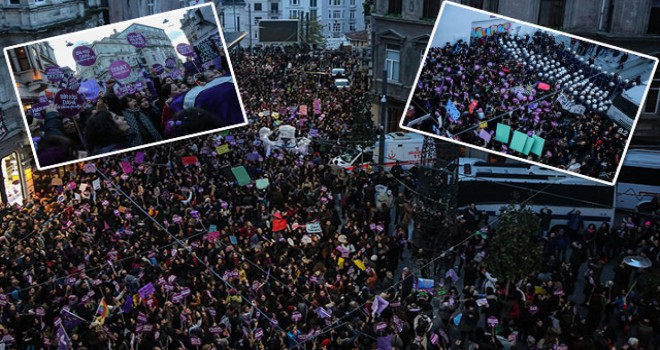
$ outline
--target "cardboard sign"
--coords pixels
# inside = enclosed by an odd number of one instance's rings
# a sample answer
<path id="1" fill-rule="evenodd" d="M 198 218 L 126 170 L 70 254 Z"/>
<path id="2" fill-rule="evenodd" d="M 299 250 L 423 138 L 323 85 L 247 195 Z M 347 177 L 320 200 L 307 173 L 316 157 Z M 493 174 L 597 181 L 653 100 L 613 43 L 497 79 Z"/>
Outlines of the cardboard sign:
<path id="1" fill-rule="evenodd" d="M 86 46 L 79 46 L 74 49 L 72 54 L 74 59 L 76 63 L 80 64 L 82 66 L 89 66 L 93 65 L 96 61 L 96 55 L 94 51 L 90 48 Z"/>
<path id="2" fill-rule="evenodd" d="M 186 287 L 181 290 L 180 294 L 185 297 L 185 296 L 189 296 L 191 293 L 191 292 L 190 288 Z"/>
<path id="3" fill-rule="evenodd" d="M 511 149 L 521 153 L 523 153 L 526 141 L 527 141 L 528 136 L 522 132 L 515 130 L 509 146 Z"/>
<path id="4" fill-rule="evenodd" d="M 151 295 L 155 292 L 155 288 L 153 284 L 150 282 L 138 290 L 138 293 L 142 299 L 145 299 Z"/>
<path id="5" fill-rule="evenodd" d="M 217 147 L 216 148 L 216 152 L 219 156 L 220 155 L 230 152 L 229 146 L 228 144 L 224 144 Z"/>
<path id="6" fill-rule="evenodd" d="M 218 334 L 223 332 L 222 328 L 218 326 L 213 326 L 208 329 L 210 333 L 214 334 Z"/>
<path id="7" fill-rule="evenodd" d="M 132 70 L 130 64 L 122 60 L 117 60 L 112 62 L 108 68 L 110 75 L 114 78 L 119 80 L 127 78 L 131 74 Z"/>
<path id="8" fill-rule="evenodd" d="M 296 311 L 292 313 L 292 319 L 295 323 L 296 322 L 302 319 L 302 316 L 300 312 Z"/>
<path id="9" fill-rule="evenodd" d="M 64 74 L 61 68 L 57 66 L 47 66 L 45 70 L 44 74 L 49 81 L 55 83 L 57 83 L 63 80 L 64 76 Z"/>
<path id="10" fill-rule="evenodd" d="M 232 172 L 238 182 L 239 186 L 244 186 L 250 183 L 251 179 L 247 171 L 243 166 L 238 166 L 240 167 L 235 167 L 231 169 Z"/>
<path id="11" fill-rule="evenodd" d="M 460 113 L 454 104 L 451 100 L 448 100 L 446 107 L 447 112 L 452 120 L 455 122 L 459 120 L 460 117 Z"/>
<path id="12" fill-rule="evenodd" d="M 176 46 L 176 48 L 177 52 L 182 55 L 185 56 L 190 56 L 194 55 L 194 51 L 191 45 L 185 43 L 181 43 Z"/>
<path id="13" fill-rule="evenodd" d="M 191 345 L 198 346 L 202 344 L 201 339 L 197 337 L 191 337 L 190 340 Z"/>
<path id="14" fill-rule="evenodd" d="M 264 333 L 263 329 L 261 328 L 257 328 L 254 332 L 254 334 L 255 340 L 259 341 L 263 337 Z"/>
<path id="15" fill-rule="evenodd" d="M 172 295 L 171 300 L 174 303 L 179 303 L 183 300 L 183 296 L 180 294 L 176 293 Z"/>
<path id="16" fill-rule="evenodd" d="M 495 140 L 496 141 L 507 144 L 509 143 L 510 134 L 511 132 L 511 128 L 510 126 L 499 123 L 498 122 L 496 131 Z"/>
<path id="17" fill-rule="evenodd" d="M 173 69 L 177 66 L 177 62 L 176 58 L 170 57 L 165 60 L 165 67 L 168 69 Z M 161 74 L 160 72 L 159 74 Z"/>
<path id="18" fill-rule="evenodd" d="M 133 46 L 137 48 L 141 48 L 145 46 L 146 45 L 146 41 L 145 37 L 141 34 L 136 32 L 132 32 L 127 35 L 127 41 Z"/>
<path id="19" fill-rule="evenodd" d="M 496 317 L 492 316 L 491 316 L 487 318 L 487 323 L 489 327 L 493 328 L 499 325 L 499 321 Z"/>
<path id="20" fill-rule="evenodd" d="M 61 89 L 55 96 L 54 101 L 56 109 L 59 113 L 65 116 L 74 116 L 79 113 L 82 109 L 84 103 L 84 99 L 82 97 L 77 91 L 73 90 L 65 89 Z"/>

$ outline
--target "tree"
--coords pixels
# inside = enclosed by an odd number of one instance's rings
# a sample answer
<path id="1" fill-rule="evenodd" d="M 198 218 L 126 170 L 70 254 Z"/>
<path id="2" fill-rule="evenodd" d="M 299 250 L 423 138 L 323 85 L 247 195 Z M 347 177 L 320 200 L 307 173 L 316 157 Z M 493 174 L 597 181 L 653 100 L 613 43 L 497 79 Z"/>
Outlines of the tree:
<path id="1" fill-rule="evenodd" d="M 536 214 L 529 208 L 524 206 L 518 207 L 510 204 L 500 217 L 494 236 L 490 239 L 488 248 L 489 254 L 486 260 L 487 269 L 494 276 L 501 280 L 506 280 L 508 293 L 509 283 L 518 281 L 529 274 L 537 271 L 540 266 L 542 255 L 541 247 L 534 240 L 539 231 L 539 224 Z"/>
<path id="2" fill-rule="evenodd" d="M 311 17 L 310 15 L 306 36 L 306 42 L 311 45 L 315 45 L 324 46 L 326 42 L 326 39 L 323 34 L 323 26 L 320 22 L 316 17 Z"/>
<path id="3" fill-rule="evenodd" d="M 364 96 L 359 99 L 349 127 L 348 139 L 351 147 L 358 147 L 364 148 L 372 146 L 375 142 L 378 134 L 378 130 L 372 119 L 371 106 L 368 97 Z"/>

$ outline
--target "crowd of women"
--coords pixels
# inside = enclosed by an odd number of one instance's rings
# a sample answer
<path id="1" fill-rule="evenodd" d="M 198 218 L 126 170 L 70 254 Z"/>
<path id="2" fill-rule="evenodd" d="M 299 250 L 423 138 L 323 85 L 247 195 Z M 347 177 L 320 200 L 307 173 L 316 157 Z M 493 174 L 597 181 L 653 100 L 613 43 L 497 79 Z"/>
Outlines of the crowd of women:
<path id="1" fill-rule="evenodd" d="M 464 142 L 597 178 L 612 179 L 620 161 L 630 131 L 614 123 L 606 114 L 609 104 L 622 91 L 640 83 L 640 76 L 631 81 L 622 79 L 616 72 L 606 72 L 595 64 L 593 56 L 585 58 L 576 55 L 565 41 L 557 40 L 554 35 L 538 31 L 533 35 L 511 36 L 504 32 L 489 37 L 473 38 L 470 43 L 460 40 L 456 43 L 430 49 L 414 95 L 413 104 L 417 111 L 411 115 L 432 114 L 431 119 L 415 128 Z M 505 141 L 496 137 L 495 132 L 499 123 L 509 125 L 513 131 L 543 138 L 545 143 L 542 152 L 516 151 Z M 564 108 L 569 104 L 585 107 L 571 110 Z M 563 106 L 558 100 L 563 95 L 569 103 Z"/>
<path id="2" fill-rule="evenodd" d="M 658 219 L 630 218 L 620 230 L 588 228 L 572 242 L 560 231 L 546 234 L 543 269 L 520 281 L 506 281 L 490 274 L 482 262 L 490 241 L 479 236 L 467 236 L 482 224 L 478 208 L 470 207 L 462 214 L 459 235 L 468 238 L 433 262 L 441 265 L 433 276 L 421 276 L 419 271 L 404 265 L 411 250 L 408 229 L 416 211 L 414 178 L 402 171 L 377 173 L 332 171 L 327 162 L 342 149 L 341 139 L 350 125 L 352 108 L 361 104 L 367 88 L 365 74 L 358 70 L 359 54 L 334 51 L 311 51 L 306 47 L 291 46 L 283 50 L 267 49 L 235 54 L 250 125 L 221 134 L 204 136 L 35 174 L 35 196 L 21 205 L 0 207 L 2 252 L 0 256 L 0 342 L 5 348 L 26 349 L 384 349 L 497 349 L 502 348 L 551 349 L 564 344 L 572 349 L 653 348 L 657 343 L 659 291 L 647 292 L 637 285 L 630 289 L 629 270 L 619 265 L 621 253 L 645 254 L 655 261 L 660 233 Z M 267 157 L 258 138 L 259 128 L 294 123 L 302 136 L 312 129 L 319 131 L 306 156 L 275 148 Z M 325 77 L 308 73 L 344 66 L 353 81 L 351 89 L 337 90 Z M 585 249 L 593 236 L 615 235 L 622 240 L 602 257 Z M 607 256 L 618 266 L 611 286 L 598 277 Z M 308 115 L 289 107 L 312 103 L 320 98 L 320 107 Z M 252 182 L 241 182 L 231 169 L 242 166 Z M 570 226 L 583 232 L 578 215 Z M 437 280 L 431 289 L 419 276 Z M 584 290 L 574 288 L 576 281 L 586 281 Z M 562 248 L 570 252 L 564 256 L 556 255 Z M 489 328 L 493 317 L 500 325 Z"/>
<path id="3" fill-rule="evenodd" d="M 198 132 L 213 130 L 245 122 L 243 116 L 235 86 L 230 77 L 229 67 L 226 60 L 221 60 L 222 66 L 211 65 L 201 71 L 186 71 L 186 75 L 181 79 L 174 79 L 169 75 L 162 78 L 153 71 L 151 74 L 144 73 L 147 83 L 142 83 L 143 89 L 128 94 L 113 77 L 104 83 L 104 88 L 94 100 L 86 101 L 86 107 L 74 116 L 66 116 L 59 113 L 52 102 L 33 123 L 31 130 L 40 165 L 45 166 L 59 164 L 63 162 L 153 143 Z M 190 89 L 193 96 L 186 98 Z M 205 95 L 213 94 L 212 99 Z"/>

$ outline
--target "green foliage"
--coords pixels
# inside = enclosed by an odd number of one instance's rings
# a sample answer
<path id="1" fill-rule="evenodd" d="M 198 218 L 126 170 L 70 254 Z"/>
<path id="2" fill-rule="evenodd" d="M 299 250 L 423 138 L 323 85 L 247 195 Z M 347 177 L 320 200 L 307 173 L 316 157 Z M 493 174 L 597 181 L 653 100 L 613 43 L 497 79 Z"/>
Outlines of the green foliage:
<path id="1" fill-rule="evenodd" d="M 318 19 L 314 17 L 310 17 L 309 22 L 309 31 L 306 35 L 306 40 L 308 44 L 313 45 L 317 45 L 324 46 L 326 42 L 326 38 L 323 35 L 323 26 Z"/>
<path id="2" fill-rule="evenodd" d="M 501 215 L 495 234 L 489 241 L 488 249 L 489 253 L 486 262 L 488 270 L 497 278 L 511 282 L 515 282 L 527 275 L 538 271 L 542 255 L 541 247 L 534 241 L 539 231 L 538 218 L 532 210 L 526 207 L 517 207 L 509 204 L 505 213 Z"/>
<path id="3" fill-rule="evenodd" d="M 374 144 L 378 135 L 378 129 L 374 123 L 372 118 L 371 107 L 368 97 L 364 96 L 359 100 L 350 125 L 350 131 L 348 135 L 348 139 L 352 146 L 356 147 L 359 146 L 363 148 L 371 146 Z"/>

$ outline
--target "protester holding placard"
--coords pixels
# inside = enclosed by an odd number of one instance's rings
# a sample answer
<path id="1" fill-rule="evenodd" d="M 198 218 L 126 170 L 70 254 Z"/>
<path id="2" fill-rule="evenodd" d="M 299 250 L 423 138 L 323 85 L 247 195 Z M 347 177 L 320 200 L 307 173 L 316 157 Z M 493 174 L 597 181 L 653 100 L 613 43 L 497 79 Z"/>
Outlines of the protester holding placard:
<path id="1" fill-rule="evenodd" d="M 412 105 L 418 118 L 428 113 L 439 116 L 414 127 L 424 131 L 557 167 L 597 178 L 612 179 L 623 153 L 627 133 L 621 134 L 620 129 L 605 113 L 618 90 L 620 79 L 615 73 L 607 74 L 593 65 L 576 59 L 563 42 L 555 42 L 554 35 L 538 31 L 533 35 L 515 35 L 507 33 L 497 33 L 487 38 L 474 38 L 470 43 L 462 41 L 430 48 L 415 91 Z M 521 151 L 492 137 L 498 123 L 509 125 L 516 131 L 545 139 L 541 152 L 532 153 Z M 580 166 L 569 167 L 571 158 L 576 158 Z"/>

